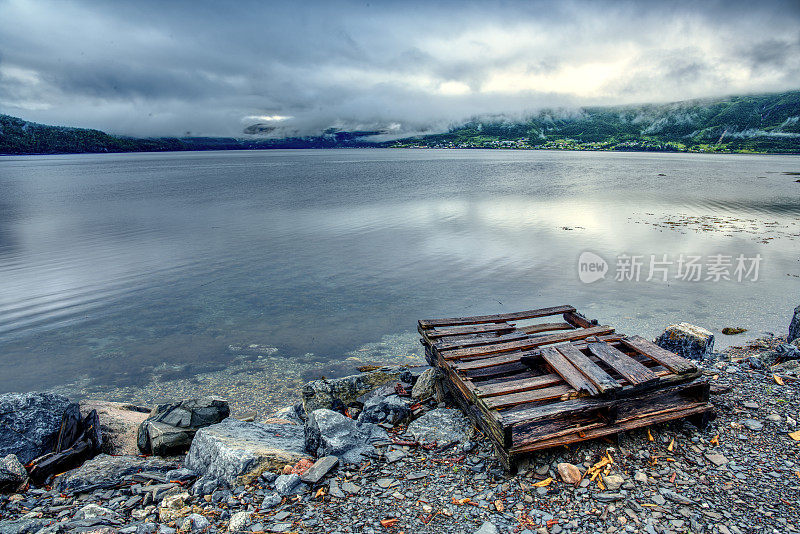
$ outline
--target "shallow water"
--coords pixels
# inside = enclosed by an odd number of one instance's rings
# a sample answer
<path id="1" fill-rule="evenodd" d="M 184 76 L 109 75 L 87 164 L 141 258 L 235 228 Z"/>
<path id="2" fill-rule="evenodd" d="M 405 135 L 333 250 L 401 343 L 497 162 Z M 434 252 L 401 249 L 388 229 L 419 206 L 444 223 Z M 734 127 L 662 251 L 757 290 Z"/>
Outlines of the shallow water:
<path id="1" fill-rule="evenodd" d="M 298 379 L 345 371 L 347 356 L 376 360 L 419 356 L 415 325 L 418 318 L 493 313 L 568 303 L 623 332 L 654 336 L 668 324 L 682 320 L 702 325 L 718 333 L 718 348 L 745 338 L 719 335 L 724 326 L 743 326 L 754 336 L 765 330 L 784 334 L 799 294 L 800 183 L 785 173 L 800 170 L 799 157 L 521 151 L 332 150 L 0 157 L 0 336 L 0 391 L 38 389 L 68 384 L 90 391 L 139 387 L 157 376 L 162 381 L 190 378 L 258 358 L 258 352 L 228 346 L 256 344 L 278 349 L 259 356 L 299 364 Z M 761 256 L 758 280 L 676 281 L 676 265 L 668 266 L 668 281 L 647 280 L 650 255 L 677 262 L 679 255 Z M 587 285 L 578 278 L 578 257 L 588 249 L 610 263 L 605 279 Z M 640 281 L 614 281 L 618 255 L 643 255 Z"/>

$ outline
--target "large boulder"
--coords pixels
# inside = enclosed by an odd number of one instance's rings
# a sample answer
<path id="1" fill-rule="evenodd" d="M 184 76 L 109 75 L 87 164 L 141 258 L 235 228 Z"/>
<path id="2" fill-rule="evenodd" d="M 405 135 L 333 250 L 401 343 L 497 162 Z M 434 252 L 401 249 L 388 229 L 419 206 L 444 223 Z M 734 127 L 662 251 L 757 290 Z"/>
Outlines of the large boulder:
<path id="1" fill-rule="evenodd" d="M 0 395 L 0 456 L 15 454 L 21 463 L 26 464 L 36 458 L 52 451 L 59 431 L 63 414 L 70 403 L 65 396 L 49 393 L 34 393 L 9 393 Z"/>
<path id="2" fill-rule="evenodd" d="M 137 443 L 137 431 L 142 422 L 147 419 L 150 410 L 129 404 L 99 400 L 88 400 L 80 402 L 81 415 L 87 415 L 90 411 L 95 410 L 99 416 L 103 440 L 103 452 L 116 455 L 136 455 L 140 453 Z"/>
<path id="3" fill-rule="evenodd" d="M 713 351 L 714 339 L 714 335 L 709 331 L 701 327 L 686 323 L 681 323 L 668 326 L 658 339 L 656 340 L 656 344 L 665 349 L 671 351 L 680 356 L 695 360 L 702 360 L 705 356 Z"/>
<path id="4" fill-rule="evenodd" d="M 407 431 L 415 437 L 418 441 L 426 443 L 437 443 L 441 445 L 455 441 L 462 442 L 469 440 L 472 430 L 472 426 L 469 420 L 459 411 L 455 409 L 438 408 L 424 414 L 409 425 Z"/>
<path id="5" fill-rule="evenodd" d="M 304 428 L 300 425 L 246 422 L 228 418 L 220 423 L 203 428 L 197 431 L 186 458 L 186 467 L 200 474 L 206 479 L 220 480 L 230 486 L 235 486 L 241 483 L 248 483 L 266 471 L 276 471 L 288 464 L 293 465 L 303 458 L 309 458 L 305 451 Z"/>
<path id="6" fill-rule="evenodd" d="M 360 463 L 367 454 L 375 453 L 373 442 L 388 439 L 386 431 L 374 424 L 363 422 L 358 422 L 332 410 L 324 409 L 319 409 L 311 412 L 305 425 L 305 447 L 307 452 L 318 457 L 331 455 L 339 457 L 344 463 Z"/>
<path id="7" fill-rule="evenodd" d="M 389 382 L 412 382 L 412 375 L 406 367 L 384 367 L 373 371 L 330 380 L 326 379 L 311 381 L 304 386 L 302 392 L 303 406 L 307 415 L 318 409 L 330 409 L 336 400 L 341 401 L 344 405 L 348 405 L 364 395 Z"/>
<path id="8" fill-rule="evenodd" d="M 97 489 L 111 488 L 132 479 L 133 475 L 141 472 L 165 474 L 180 467 L 176 462 L 154 457 L 146 458 L 135 456 L 112 456 L 105 454 L 101 454 L 86 462 L 80 467 L 59 476 L 54 485 L 59 492 L 79 493 L 91 492 Z"/>
<path id="9" fill-rule="evenodd" d="M 797 306 L 794 311 L 789 327 L 789 332 L 787 341 L 790 342 L 794 341 L 796 339 L 800 338 L 800 306 Z"/>
<path id="10" fill-rule="evenodd" d="M 143 452 L 161 456 L 171 455 L 187 451 L 197 430 L 220 422 L 229 416 L 230 412 L 227 400 L 212 397 L 185 400 L 177 403 L 161 404 L 155 407 L 147 418 L 139 427 L 137 435 L 138 448 Z"/>

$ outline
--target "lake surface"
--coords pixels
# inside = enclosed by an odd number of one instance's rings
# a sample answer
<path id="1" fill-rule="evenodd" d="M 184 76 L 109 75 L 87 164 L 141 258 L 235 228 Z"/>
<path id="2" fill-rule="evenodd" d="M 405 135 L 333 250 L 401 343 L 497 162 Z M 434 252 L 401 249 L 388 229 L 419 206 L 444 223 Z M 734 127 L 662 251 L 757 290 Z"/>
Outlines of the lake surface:
<path id="1" fill-rule="evenodd" d="M 791 310 L 800 302 L 800 185 L 790 173 L 800 171 L 800 157 L 769 156 L 517 151 L 311 150 L 18 157 L 0 157 L 0 382 L 0 391 L 61 387 L 89 394 L 112 388 L 129 393 L 157 378 L 163 383 L 220 371 L 240 361 L 307 362 L 301 377 L 346 372 L 348 356 L 366 360 L 418 357 L 417 318 L 495 313 L 568 303 L 623 332 L 655 336 L 668 324 L 686 320 L 717 332 L 718 347 L 745 339 L 718 334 L 727 325 L 786 335 Z M 730 279 L 690 281 L 676 279 L 679 255 L 700 256 L 703 265 L 715 254 L 731 257 Z M 587 285 L 579 279 L 578 257 L 589 250 L 609 264 L 605 278 Z M 614 280 L 621 255 L 643 256 L 640 280 Z M 758 277 L 735 278 L 737 256 L 760 259 Z M 672 262 L 665 282 L 659 269 L 649 282 L 650 255 Z M 237 384 L 245 388 L 249 375 L 242 370 Z"/>

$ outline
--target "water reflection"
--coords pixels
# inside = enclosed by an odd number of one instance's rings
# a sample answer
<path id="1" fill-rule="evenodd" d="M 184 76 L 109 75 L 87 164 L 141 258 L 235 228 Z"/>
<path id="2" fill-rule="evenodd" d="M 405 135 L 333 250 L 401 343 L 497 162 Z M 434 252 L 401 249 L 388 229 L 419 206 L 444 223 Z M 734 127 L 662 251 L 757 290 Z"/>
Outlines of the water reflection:
<path id="1" fill-rule="evenodd" d="M 715 330 L 728 326 L 745 326 L 754 332 L 783 329 L 797 289 L 798 197 L 787 193 L 795 184 L 777 172 L 755 182 L 766 170 L 790 171 L 800 167 L 800 158 L 578 153 L 365 150 L 123 155 L 0 159 L 0 266 L 0 361 L 7 371 L 0 379 L 0 390 L 40 388 L 88 376 L 101 385 L 139 385 L 154 376 L 193 376 L 205 370 L 226 367 L 238 356 L 226 348 L 231 344 L 256 343 L 276 347 L 281 357 L 332 363 L 389 335 L 401 336 L 395 351 L 412 351 L 416 318 L 499 312 L 569 302 L 624 331 L 653 336 L 671 320 L 689 320 Z M 669 282 L 624 283 L 607 280 L 587 286 L 578 281 L 576 261 L 582 251 L 591 249 L 611 262 L 620 254 L 763 254 L 762 280 L 754 284 Z"/>

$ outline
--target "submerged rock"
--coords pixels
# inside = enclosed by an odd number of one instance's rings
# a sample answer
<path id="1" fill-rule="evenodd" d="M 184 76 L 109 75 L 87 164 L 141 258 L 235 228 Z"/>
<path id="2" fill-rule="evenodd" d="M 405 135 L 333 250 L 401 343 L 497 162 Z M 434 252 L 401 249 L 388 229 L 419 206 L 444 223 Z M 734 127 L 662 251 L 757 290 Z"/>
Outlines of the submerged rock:
<path id="1" fill-rule="evenodd" d="M 227 400 L 214 397 L 184 400 L 178 403 L 164 404 L 159 405 L 154 408 L 147 419 L 140 425 L 137 436 L 138 447 L 143 452 L 162 456 L 184 452 L 188 449 L 197 430 L 220 422 L 229 416 L 230 412 Z"/>
<path id="2" fill-rule="evenodd" d="M 0 395 L 0 456 L 15 454 L 22 464 L 26 464 L 36 458 L 52 451 L 60 428 L 62 417 L 70 402 L 65 396 L 48 393 L 34 393 L 9 393 Z"/>
<path id="3" fill-rule="evenodd" d="M 123 482 L 124 477 L 143 472 L 166 473 L 181 467 L 175 462 L 159 458 L 144 458 L 136 456 L 110 456 L 106 454 L 101 454 L 85 462 L 82 466 L 58 477 L 55 487 L 60 492 L 82 493 L 104 488 L 111 488 Z"/>
<path id="4" fill-rule="evenodd" d="M 405 367 L 384 367 L 369 372 L 330 380 L 324 379 L 312 381 L 304 385 L 302 393 L 304 409 L 307 415 L 318 409 L 330 409 L 336 400 L 347 406 L 364 395 L 391 381 L 412 382 L 411 373 Z"/>
<path id="5" fill-rule="evenodd" d="M 306 451 L 319 457 L 330 455 L 336 456 L 347 463 L 359 463 L 363 460 L 364 456 L 374 452 L 374 447 L 370 444 L 375 441 L 388 438 L 385 430 L 373 424 L 365 422 L 357 422 L 337 412 L 325 409 L 317 409 L 310 414 L 305 426 L 305 445 Z"/>
<path id="6" fill-rule="evenodd" d="M 442 444 L 455 441 L 462 442 L 467 441 L 470 437 L 472 426 L 469 420 L 459 410 L 453 409 L 437 408 L 421 416 L 409 425 L 407 431 L 419 441 L 429 443 L 435 442 Z"/>
<path id="7" fill-rule="evenodd" d="M 680 324 L 670 325 L 666 329 L 656 341 L 656 344 L 663 348 L 683 357 L 696 360 L 701 360 L 713 350 L 714 342 L 714 335 L 709 331 L 701 327 L 686 323 L 678 323 Z"/>
<path id="8" fill-rule="evenodd" d="M 228 418 L 220 423 L 203 428 L 197 431 L 186 458 L 186 467 L 198 473 L 207 479 L 214 479 L 222 481 L 231 486 L 249 482 L 268 470 L 275 471 L 287 464 L 294 464 L 301 459 L 309 457 L 305 451 L 304 428 L 298 425 L 246 422 Z"/>

